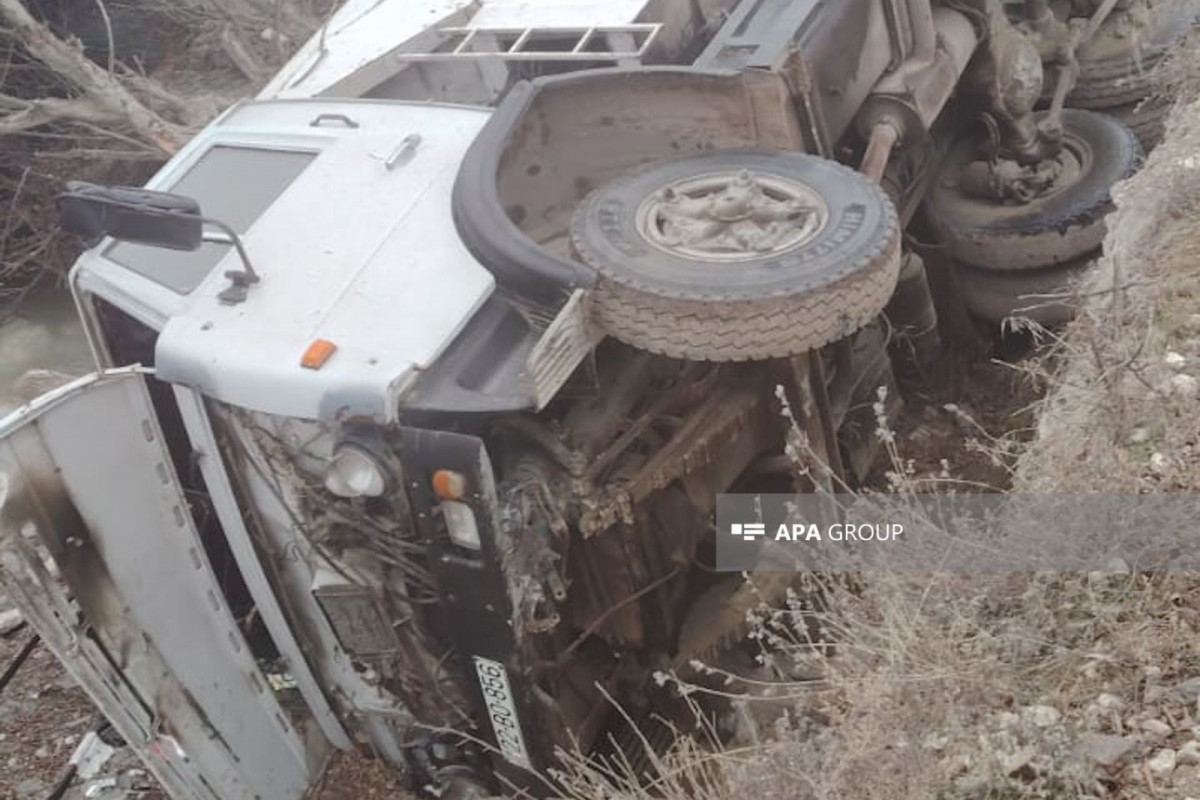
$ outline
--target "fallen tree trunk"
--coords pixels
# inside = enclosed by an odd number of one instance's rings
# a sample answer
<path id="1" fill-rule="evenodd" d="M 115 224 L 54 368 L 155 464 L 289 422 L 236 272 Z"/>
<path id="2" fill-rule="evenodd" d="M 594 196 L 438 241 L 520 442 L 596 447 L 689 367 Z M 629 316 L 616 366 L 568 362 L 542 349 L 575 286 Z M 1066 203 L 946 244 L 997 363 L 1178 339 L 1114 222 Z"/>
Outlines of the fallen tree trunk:
<path id="1" fill-rule="evenodd" d="M 125 126 L 139 138 L 167 154 L 175 152 L 186 138 L 185 132 L 160 116 L 136 98 L 121 82 L 115 73 L 104 70 L 85 56 L 80 48 L 59 38 L 45 25 L 34 18 L 19 0 L 0 0 L 0 19 L 12 32 L 28 53 L 57 75 L 69 82 L 78 95 L 69 99 L 46 99 L 26 101 L 11 97 L 0 98 L 0 105 L 23 107 L 0 120 L 0 134 L 17 132 L 58 119 L 67 121 L 80 120 L 95 124 L 119 124 Z"/>

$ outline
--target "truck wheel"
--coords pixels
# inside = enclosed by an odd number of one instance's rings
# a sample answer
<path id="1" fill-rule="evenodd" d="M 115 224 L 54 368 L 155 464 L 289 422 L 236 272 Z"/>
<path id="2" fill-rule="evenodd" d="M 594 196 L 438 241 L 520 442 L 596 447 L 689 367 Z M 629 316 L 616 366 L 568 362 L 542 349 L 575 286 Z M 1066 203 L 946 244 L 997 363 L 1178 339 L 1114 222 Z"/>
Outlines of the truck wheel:
<path id="1" fill-rule="evenodd" d="M 720 151 L 660 162 L 610 182 L 587 197 L 573 216 L 571 235 L 576 254 L 599 273 L 590 299 L 593 316 L 605 332 L 635 347 L 676 358 L 705 361 L 749 361 L 785 357 L 814 349 L 855 332 L 881 312 L 895 288 L 900 262 L 900 230 L 894 206 L 881 189 L 866 177 L 828 159 L 792 152 Z"/>
<path id="2" fill-rule="evenodd" d="M 1025 270 L 1071 261 L 1100 247 L 1106 232 L 1105 217 L 1113 208 L 1110 191 L 1113 184 L 1133 174 L 1140 163 L 1141 151 L 1135 135 L 1114 117 L 1077 109 L 1063 111 L 1064 147 L 1058 158 L 1060 171 L 1051 186 L 1028 203 L 1004 203 L 965 192 L 959 179 L 966 167 L 981 158 L 984 131 L 975 131 L 954 143 L 926 200 L 926 212 L 956 260 L 973 267 L 996 270 Z"/>
<path id="3" fill-rule="evenodd" d="M 1154 16 L 1141 30 L 1128 30 L 1128 24 L 1117 18 L 1103 27 L 1095 38 L 1081 47 L 1078 54 L 1080 73 L 1075 86 L 1068 97 L 1068 104 L 1075 107 L 1100 110 L 1137 102 L 1158 93 L 1160 81 L 1157 70 L 1173 44 L 1185 37 L 1200 15 L 1200 4 L 1195 0 L 1166 0 L 1153 5 L 1148 12 Z"/>
<path id="4" fill-rule="evenodd" d="M 955 275 L 964 303 L 973 315 L 987 322 L 1000 325 L 1009 317 L 1027 318 L 1046 328 L 1061 327 L 1073 319 L 1077 311 L 1078 299 L 1071 294 L 1078 281 L 1091 267 L 1095 256 L 1088 256 L 1063 264 L 1039 269 L 1008 272 L 982 270 L 960 265 L 956 266 Z"/>

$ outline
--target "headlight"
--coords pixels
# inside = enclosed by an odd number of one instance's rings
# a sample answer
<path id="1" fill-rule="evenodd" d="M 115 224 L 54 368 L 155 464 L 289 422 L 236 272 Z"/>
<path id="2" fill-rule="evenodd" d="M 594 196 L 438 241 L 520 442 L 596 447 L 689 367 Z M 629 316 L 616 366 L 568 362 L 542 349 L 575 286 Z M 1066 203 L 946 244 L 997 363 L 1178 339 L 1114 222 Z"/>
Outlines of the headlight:
<path id="1" fill-rule="evenodd" d="M 353 444 L 341 444 L 335 450 L 324 480 L 325 487 L 335 495 L 346 498 L 363 497 L 378 497 L 385 493 L 390 482 L 390 474 L 386 466 L 377 458 L 365 449 Z"/>
<path id="2" fill-rule="evenodd" d="M 474 513 L 468 504 L 449 500 L 445 500 L 440 503 L 449 537 L 454 544 L 470 550 L 479 551 L 482 547 L 480 535 Z"/>

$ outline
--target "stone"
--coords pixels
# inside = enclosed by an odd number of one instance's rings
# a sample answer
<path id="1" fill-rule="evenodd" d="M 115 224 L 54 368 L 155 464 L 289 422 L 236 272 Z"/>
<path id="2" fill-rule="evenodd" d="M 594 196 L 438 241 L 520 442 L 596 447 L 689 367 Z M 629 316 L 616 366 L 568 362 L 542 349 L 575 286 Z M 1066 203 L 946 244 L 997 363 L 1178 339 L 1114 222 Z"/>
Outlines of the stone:
<path id="1" fill-rule="evenodd" d="M 931 733 L 922 740 L 922 748 L 935 752 L 940 752 L 944 750 L 949 743 L 949 737 L 941 734 Z"/>
<path id="2" fill-rule="evenodd" d="M 1155 738 L 1161 739 L 1170 736 L 1174 729 L 1169 724 L 1157 719 L 1148 719 L 1141 722 L 1139 727 L 1143 732 Z"/>
<path id="3" fill-rule="evenodd" d="M 1138 747 L 1138 741 L 1132 738 L 1108 734 L 1088 733 L 1080 737 L 1080 746 L 1083 754 L 1095 763 L 1103 767 L 1111 769 L 1122 767 L 1132 759 Z"/>
<path id="4" fill-rule="evenodd" d="M 974 765 L 973 759 L 969 753 L 958 753 L 950 758 L 946 764 L 946 770 L 948 777 L 955 778 L 968 774 Z"/>
<path id="5" fill-rule="evenodd" d="M 1144 426 L 1139 426 L 1132 429 L 1128 438 L 1129 443 L 1134 444 L 1140 444 L 1148 442 L 1151 437 L 1150 429 Z"/>
<path id="6" fill-rule="evenodd" d="M 996 713 L 995 720 L 999 729 L 1006 730 L 1012 729 L 1019 726 L 1021 719 L 1019 715 L 1008 711 Z"/>
<path id="7" fill-rule="evenodd" d="M 1035 705 L 1027 708 L 1024 713 L 1029 722 L 1037 727 L 1044 728 L 1052 726 L 1058 723 L 1061 719 L 1061 713 L 1056 709 L 1047 705 Z"/>
<path id="8" fill-rule="evenodd" d="M 1151 455 L 1149 462 L 1150 469 L 1154 472 L 1160 474 L 1167 472 L 1170 466 L 1170 461 L 1165 455 L 1159 452 L 1156 452 Z"/>
<path id="9" fill-rule="evenodd" d="M 1102 693 L 1096 697 L 1095 703 L 1101 708 L 1107 710 L 1120 710 L 1124 705 L 1124 701 L 1118 696 L 1108 693 Z"/>
<path id="10" fill-rule="evenodd" d="M 1174 771 L 1177 765 L 1177 754 L 1173 749 L 1167 748 L 1163 748 L 1154 754 L 1146 763 L 1148 769 L 1154 777 L 1163 778 L 1169 778 Z"/>
<path id="11" fill-rule="evenodd" d="M 1106 562 L 1105 567 L 1106 572 L 1110 574 L 1114 573 L 1123 574 L 1128 574 L 1132 572 L 1130 565 L 1124 560 L 1118 557 L 1113 557 Z"/>
<path id="12" fill-rule="evenodd" d="M 1200 677 L 1193 677 L 1176 684 L 1176 691 L 1184 701 L 1194 702 L 1200 699 Z"/>
<path id="13" fill-rule="evenodd" d="M 1032 772 L 1032 763 L 1039 754 L 1037 748 L 1030 746 L 1022 746 L 1011 752 L 998 754 L 1001 767 L 1004 773 L 1009 776 L 1017 776 Z"/>
<path id="14" fill-rule="evenodd" d="M 1200 741 L 1193 740 L 1185 743 L 1177 750 L 1176 756 L 1177 764 L 1184 765 L 1195 765 L 1200 764 Z"/>
<path id="15" fill-rule="evenodd" d="M 19 610 L 13 609 L 0 612 L 0 636 L 5 636 L 17 630 L 23 624 L 24 619 Z"/>
<path id="16" fill-rule="evenodd" d="M 1187 363 L 1187 358 L 1178 352 L 1172 351 L 1168 351 L 1165 355 L 1163 360 L 1165 365 L 1176 372 L 1181 371 Z"/>

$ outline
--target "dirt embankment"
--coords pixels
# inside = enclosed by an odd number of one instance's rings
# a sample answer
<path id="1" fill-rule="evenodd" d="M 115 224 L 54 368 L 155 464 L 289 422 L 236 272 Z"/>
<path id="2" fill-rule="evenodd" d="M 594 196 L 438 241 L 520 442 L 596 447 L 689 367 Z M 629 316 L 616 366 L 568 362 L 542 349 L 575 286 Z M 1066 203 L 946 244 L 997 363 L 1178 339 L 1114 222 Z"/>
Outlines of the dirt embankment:
<path id="1" fill-rule="evenodd" d="M 1039 435 L 1022 459 L 1015 486 L 1026 491 L 1140 492 L 1189 491 L 1200 489 L 1200 308 L 1200 101 L 1181 106 L 1172 117 L 1168 139 L 1150 155 L 1142 172 L 1114 190 L 1119 209 L 1110 219 L 1105 256 L 1096 275 L 1080 289 L 1091 302 L 1057 347 L 1067 358 L 1040 418 Z"/>

